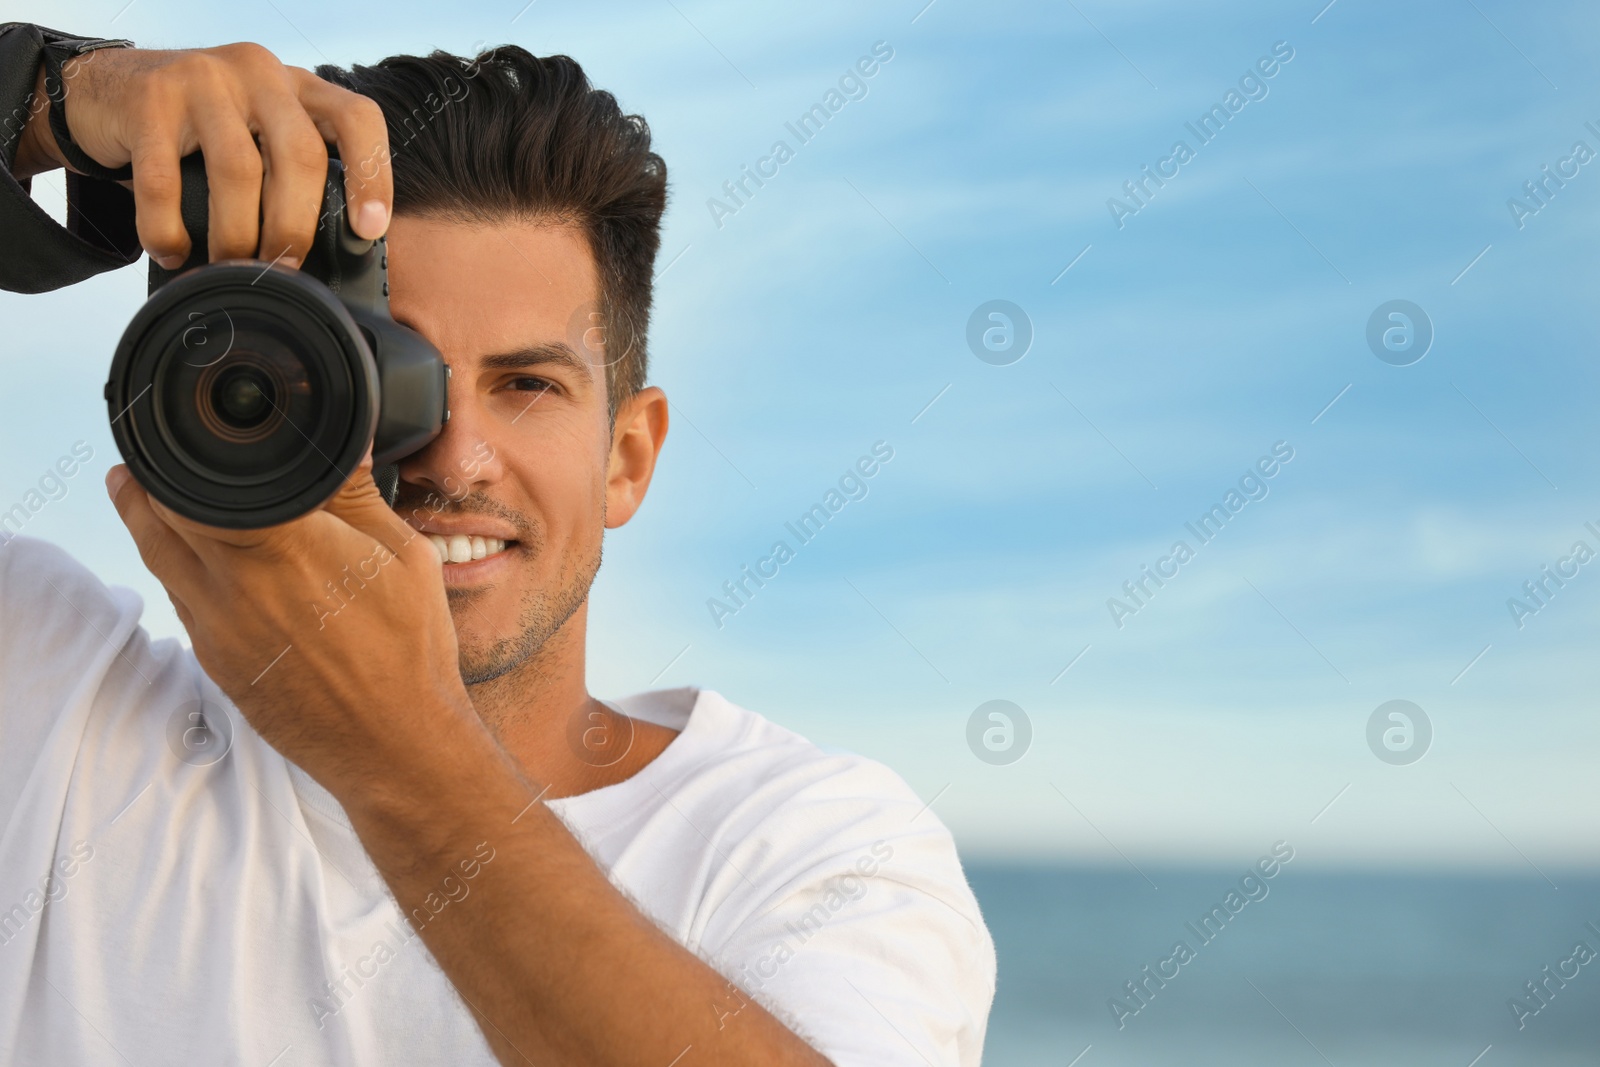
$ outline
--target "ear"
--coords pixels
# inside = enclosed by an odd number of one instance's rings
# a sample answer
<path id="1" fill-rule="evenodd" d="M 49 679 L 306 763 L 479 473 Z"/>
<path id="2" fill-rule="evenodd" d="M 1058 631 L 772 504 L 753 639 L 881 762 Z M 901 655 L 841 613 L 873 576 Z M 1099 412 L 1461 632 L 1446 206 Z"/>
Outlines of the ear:
<path id="1" fill-rule="evenodd" d="M 606 528 L 617 528 L 629 521 L 642 503 L 668 430 L 668 402 L 661 388 L 651 386 L 643 389 L 624 402 L 619 409 L 613 431 L 606 486 Z"/>

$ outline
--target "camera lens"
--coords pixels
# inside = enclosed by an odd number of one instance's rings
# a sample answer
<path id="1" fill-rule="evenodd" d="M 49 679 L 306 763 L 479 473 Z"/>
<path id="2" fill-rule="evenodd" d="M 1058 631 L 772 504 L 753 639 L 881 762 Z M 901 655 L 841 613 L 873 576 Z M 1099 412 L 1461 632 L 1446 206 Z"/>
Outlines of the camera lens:
<path id="1" fill-rule="evenodd" d="M 248 430 L 258 425 L 268 417 L 277 406 L 273 385 L 259 369 L 252 367 L 233 367 L 219 377 L 212 390 L 211 400 L 214 407 L 227 422 L 237 429 Z"/>
<path id="2" fill-rule="evenodd" d="M 259 265 L 218 263 L 195 269 L 161 287 L 130 324 L 114 360 L 107 395 L 115 440 L 135 475 L 155 497 L 185 516 L 213 525 L 250 529 L 285 522 L 318 506 L 335 492 L 372 442 L 377 422 L 377 371 L 368 341 L 345 307 L 322 282 L 298 272 L 262 271 Z"/>
<path id="3" fill-rule="evenodd" d="M 287 396 L 294 382 L 303 393 L 308 385 L 304 365 L 245 314 L 240 316 L 243 321 L 235 327 L 233 345 L 220 357 L 198 368 L 184 360 L 168 371 L 169 382 L 163 392 L 164 404 L 171 415 L 169 426 L 187 452 L 207 452 L 214 459 L 225 455 L 225 445 L 252 445 L 269 440 L 288 418 L 285 406 L 296 407 Z M 269 451 L 254 450 L 257 465 L 267 460 Z M 185 404 L 184 392 L 193 384 L 192 404 Z M 289 445 L 303 448 L 304 439 L 288 440 Z"/>
<path id="4" fill-rule="evenodd" d="M 171 347 L 156 365 L 153 426 L 174 458 L 197 478 L 232 486 L 262 485 L 293 468 L 308 465 L 315 471 L 329 466 L 318 450 L 327 451 L 329 431 L 338 433 L 337 418 L 327 405 L 328 394 L 349 395 L 349 377 L 337 361 L 303 359 L 299 353 L 317 336 L 310 324 L 280 310 L 238 306 L 198 312 L 186 330 L 192 341 L 188 347 Z M 193 338 L 201 327 L 226 344 L 207 343 L 204 349 L 216 349 L 203 364 L 193 360 Z"/>

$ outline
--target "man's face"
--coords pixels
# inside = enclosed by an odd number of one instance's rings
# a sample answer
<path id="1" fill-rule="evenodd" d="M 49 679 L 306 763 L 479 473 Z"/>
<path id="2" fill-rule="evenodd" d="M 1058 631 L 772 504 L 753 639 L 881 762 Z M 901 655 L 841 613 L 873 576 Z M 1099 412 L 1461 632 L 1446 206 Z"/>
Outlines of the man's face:
<path id="1" fill-rule="evenodd" d="M 443 538 L 454 550 L 442 568 L 458 638 L 462 675 L 469 685 L 495 678 L 528 659 L 571 618 L 581 631 L 583 604 L 599 563 L 607 512 L 608 468 L 612 445 L 599 331 L 586 333 L 599 292 L 596 266 L 581 230 L 567 224 L 510 222 L 487 225 L 437 221 L 398 215 L 389 228 L 390 306 L 396 320 L 422 333 L 439 348 L 451 369 L 448 422 L 435 442 L 401 463 L 397 510 L 414 528 Z"/>

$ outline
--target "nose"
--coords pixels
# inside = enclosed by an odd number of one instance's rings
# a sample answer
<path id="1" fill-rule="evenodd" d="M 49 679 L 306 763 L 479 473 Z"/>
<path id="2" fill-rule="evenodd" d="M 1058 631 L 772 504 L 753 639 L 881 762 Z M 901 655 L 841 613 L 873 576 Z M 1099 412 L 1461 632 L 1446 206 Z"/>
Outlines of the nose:
<path id="1" fill-rule="evenodd" d="M 452 500 L 460 500 L 472 492 L 495 484 L 503 475 L 503 466 L 488 432 L 489 426 L 476 396 L 471 395 L 464 376 L 452 375 L 448 386 L 450 414 L 439 435 L 423 449 L 399 462 L 399 476 L 402 482 L 424 488 Z"/>

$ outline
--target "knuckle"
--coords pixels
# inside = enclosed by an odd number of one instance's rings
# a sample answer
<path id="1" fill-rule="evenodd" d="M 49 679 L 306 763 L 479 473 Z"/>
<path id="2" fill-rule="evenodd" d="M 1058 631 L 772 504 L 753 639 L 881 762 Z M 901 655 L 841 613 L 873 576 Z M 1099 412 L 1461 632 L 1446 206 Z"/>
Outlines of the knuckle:
<path id="1" fill-rule="evenodd" d="M 161 72 L 183 87 L 211 92 L 218 89 L 227 77 L 227 62 L 211 51 L 189 51 L 180 56 Z"/>
<path id="2" fill-rule="evenodd" d="M 177 131 L 185 116 L 186 109 L 181 86 L 172 81 L 148 73 L 139 76 L 139 80 L 131 84 L 125 98 L 127 102 L 124 128 L 131 143 L 139 141 L 147 142 L 142 147 L 148 150 L 153 143 L 162 142 L 166 145 L 176 146 L 179 139 Z"/>
<path id="3" fill-rule="evenodd" d="M 133 112 L 143 114 L 156 114 L 164 110 L 179 94 L 179 85 L 170 73 L 169 68 L 153 67 L 130 72 L 127 76 Z"/>
<path id="4" fill-rule="evenodd" d="M 371 97 L 346 91 L 347 97 L 344 109 L 352 123 L 368 140 L 387 142 L 387 117 L 381 106 Z"/>
<path id="5" fill-rule="evenodd" d="M 263 175 L 263 163 L 259 153 L 252 142 L 246 137 L 231 141 L 219 150 L 215 150 L 206 157 L 206 169 L 210 180 L 243 185 L 258 185 Z"/>
<path id="6" fill-rule="evenodd" d="M 177 201 L 181 195 L 181 176 L 177 170 L 166 168 L 153 169 L 147 162 L 143 167 L 136 169 L 134 180 L 136 195 L 150 201 Z M 140 223 L 146 221 L 143 216 L 139 216 Z"/>
<path id="7" fill-rule="evenodd" d="M 264 198 L 264 239 L 269 238 L 278 246 L 286 245 L 302 253 L 308 249 L 313 241 L 322 205 L 322 186 L 320 182 L 308 180 L 311 172 L 299 181 L 284 181 L 269 178 Z"/>
<path id="8" fill-rule="evenodd" d="M 326 146 L 316 134 L 308 129 L 302 135 L 294 137 L 283 147 L 282 154 L 283 163 L 291 170 L 319 177 L 326 171 L 329 158 Z"/>
<path id="9" fill-rule="evenodd" d="M 356 93 L 352 93 L 353 101 L 351 106 L 354 113 L 363 121 L 379 125 L 385 124 L 386 120 L 385 112 L 379 103 L 371 97 Z"/>
<path id="10" fill-rule="evenodd" d="M 221 46 L 213 51 L 223 56 L 231 63 L 253 72 L 281 73 L 284 69 L 282 63 L 270 49 L 256 42 L 243 41 Z"/>

